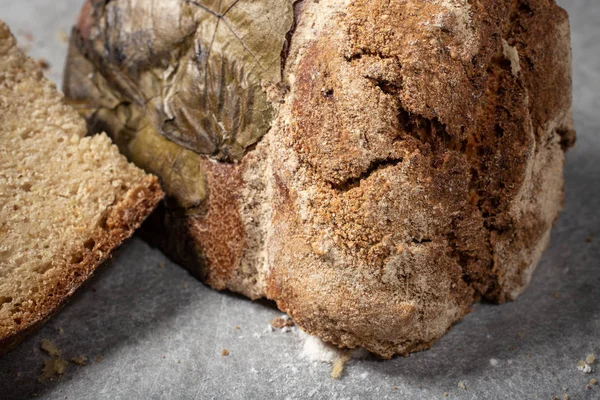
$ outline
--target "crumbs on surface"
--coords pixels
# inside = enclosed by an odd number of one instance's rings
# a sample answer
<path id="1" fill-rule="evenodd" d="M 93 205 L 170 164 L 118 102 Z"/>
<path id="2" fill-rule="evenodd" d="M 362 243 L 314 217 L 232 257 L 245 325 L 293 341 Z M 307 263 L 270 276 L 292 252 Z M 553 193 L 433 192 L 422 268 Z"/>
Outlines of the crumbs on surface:
<path id="1" fill-rule="evenodd" d="M 590 365 L 593 365 L 595 363 L 596 359 L 594 354 L 588 354 L 585 360 L 586 363 Z"/>
<path id="2" fill-rule="evenodd" d="M 71 358 L 71 362 L 79 366 L 84 366 L 88 363 L 88 359 L 85 355 L 81 355 L 76 357 Z"/>
<path id="3" fill-rule="evenodd" d="M 60 357 L 61 353 L 60 351 L 53 342 L 48 339 L 43 339 L 40 343 L 40 348 L 48 354 L 49 356 L 54 357 Z"/>
<path id="4" fill-rule="evenodd" d="M 224 357 L 228 356 L 230 354 L 228 350 L 224 348 L 223 347 L 221 355 Z"/>
<path id="5" fill-rule="evenodd" d="M 334 361 L 333 368 L 331 373 L 331 377 L 334 379 L 339 379 L 343 373 L 344 367 L 346 363 L 351 357 L 351 356 L 350 352 L 346 352 L 343 354 Z"/>
<path id="6" fill-rule="evenodd" d="M 50 359 L 44 361 L 44 365 L 42 373 L 38 379 L 39 382 L 42 382 L 50 378 L 54 378 L 56 376 L 64 374 L 69 363 L 65 360 L 57 357 Z"/>
<path id="7" fill-rule="evenodd" d="M 457 385 L 458 387 L 459 388 L 463 390 L 467 390 L 467 389 L 466 385 L 464 381 L 459 381 Z"/>
<path id="8" fill-rule="evenodd" d="M 58 30 L 57 31 L 57 36 L 60 42 L 61 41 L 63 43 L 68 43 L 69 39 L 69 37 L 65 30 L 61 29 L 60 29 Z"/>
<path id="9" fill-rule="evenodd" d="M 38 60 L 37 58 L 37 62 L 39 66 L 42 70 L 47 70 L 49 69 L 51 65 L 50 64 L 47 60 L 43 58 L 39 58 Z"/>
<path id="10" fill-rule="evenodd" d="M 282 329 L 286 327 L 293 327 L 295 324 L 293 320 L 287 315 L 277 317 L 272 320 L 271 323 L 272 326 L 277 329 Z"/>
<path id="11" fill-rule="evenodd" d="M 100 363 L 103 359 L 103 357 L 104 356 L 100 355 L 96 358 L 95 362 L 96 360 L 96 363 Z"/>

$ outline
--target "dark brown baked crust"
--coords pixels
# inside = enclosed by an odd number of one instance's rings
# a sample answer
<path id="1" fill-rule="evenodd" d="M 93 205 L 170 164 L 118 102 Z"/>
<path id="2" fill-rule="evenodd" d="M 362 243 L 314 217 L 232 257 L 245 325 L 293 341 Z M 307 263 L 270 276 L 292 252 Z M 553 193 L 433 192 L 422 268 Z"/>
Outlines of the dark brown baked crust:
<path id="1" fill-rule="evenodd" d="M 295 2 L 296 26 L 284 51 L 283 81 L 265 88 L 279 112 L 269 133 L 236 164 L 217 164 L 204 158 L 199 162 L 207 178 L 207 195 L 193 213 L 183 213 L 167 206 L 154 220 L 153 240 L 216 289 L 231 289 L 254 298 L 263 296 L 274 300 L 306 330 L 342 347 L 364 347 L 384 357 L 420 350 L 430 346 L 480 298 L 502 303 L 515 298 L 526 286 L 546 244 L 562 203 L 564 151 L 574 143 L 571 115 L 571 66 L 568 15 L 552 1 L 536 0 L 450 2 L 428 1 L 331 0 L 329 2 Z M 79 104 L 91 123 L 105 128 L 118 110 L 108 110 L 97 93 L 84 93 L 67 78 L 64 92 Z M 74 45 L 66 76 L 86 77 L 88 70 L 101 75 L 103 70 Z M 88 21 L 81 22 L 77 32 L 86 41 Z"/>
<path id="2" fill-rule="evenodd" d="M 110 209 L 102 226 L 98 228 L 93 238 L 94 242 L 89 242 L 81 248 L 81 260 L 77 263 L 61 268 L 62 274 L 57 277 L 51 293 L 41 293 L 35 300 L 36 308 L 31 310 L 23 310 L 20 323 L 18 329 L 0 338 L 0 355 L 10 351 L 24 339 L 38 329 L 50 318 L 59 311 L 73 295 L 93 274 L 100 265 L 109 258 L 114 250 L 130 237 L 157 205 L 164 196 L 156 177 L 147 176 L 137 187 L 130 189 L 124 197 Z"/>

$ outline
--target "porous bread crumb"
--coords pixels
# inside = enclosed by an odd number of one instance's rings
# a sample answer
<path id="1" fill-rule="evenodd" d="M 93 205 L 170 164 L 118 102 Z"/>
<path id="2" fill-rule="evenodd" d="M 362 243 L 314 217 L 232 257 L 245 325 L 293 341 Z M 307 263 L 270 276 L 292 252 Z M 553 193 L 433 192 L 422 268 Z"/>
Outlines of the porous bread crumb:
<path id="1" fill-rule="evenodd" d="M 0 284 L 0 352 L 8 350 L 2 346 L 13 346 L 53 314 L 63 302 L 73 294 L 115 247 L 131 234 L 142 218 L 148 215 L 161 196 L 157 180 L 130 164 L 105 135 L 86 137 L 87 130 L 85 122 L 74 109 L 66 105 L 55 84 L 44 78 L 38 63 L 21 52 L 7 26 L 0 20 L 0 143 Z M 49 353 L 54 351 L 50 345 L 44 345 Z"/>
<path id="2" fill-rule="evenodd" d="M 591 385 L 597 385 L 598 383 L 597 379 L 593 378 L 589 381 L 590 386 Z"/>
<path id="3" fill-rule="evenodd" d="M 569 400 L 569 398 L 568 394 L 566 394 L 563 396 L 563 400 Z"/>
<path id="4" fill-rule="evenodd" d="M 339 379 L 341 376 L 343 372 L 344 367 L 346 363 L 351 357 L 350 352 L 346 352 L 343 354 L 335 360 L 331 374 L 332 379 Z"/>
<path id="5" fill-rule="evenodd" d="M 466 385 L 464 381 L 459 381 L 458 383 L 458 387 L 463 390 L 467 390 Z"/>
<path id="6" fill-rule="evenodd" d="M 43 339 L 40 343 L 40 348 L 48 354 L 49 356 L 54 357 L 60 357 L 61 353 L 54 343 L 47 339 Z"/>
<path id="7" fill-rule="evenodd" d="M 286 327 L 293 327 L 295 324 L 293 320 L 287 315 L 283 315 L 285 316 L 280 316 L 275 318 L 271 321 L 271 325 L 275 328 L 278 329 L 282 329 Z"/>
<path id="8" fill-rule="evenodd" d="M 79 355 L 81 356 L 73 357 L 70 361 L 79 366 L 83 366 L 87 365 L 88 361 L 88 358 L 84 355 Z"/>
<path id="9" fill-rule="evenodd" d="M 230 354 L 228 350 L 224 348 L 223 347 L 221 355 L 224 357 L 229 355 Z"/>
<path id="10" fill-rule="evenodd" d="M 38 379 L 39 382 L 42 382 L 46 380 L 55 376 L 64 374 L 69 363 L 65 360 L 57 357 L 44 361 L 44 367 L 42 373 Z"/>
<path id="11" fill-rule="evenodd" d="M 596 361 L 595 356 L 594 354 L 588 354 L 585 360 L 586 363 L 590 365 L 593 365 L 595 362 Z"/>

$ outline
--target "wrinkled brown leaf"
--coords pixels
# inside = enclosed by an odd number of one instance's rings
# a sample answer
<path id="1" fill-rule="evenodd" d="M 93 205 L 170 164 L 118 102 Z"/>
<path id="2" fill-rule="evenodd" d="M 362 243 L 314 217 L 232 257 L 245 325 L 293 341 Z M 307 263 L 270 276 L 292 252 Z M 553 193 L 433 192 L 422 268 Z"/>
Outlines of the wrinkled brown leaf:
<path id="1" fill-rule="evenodd" d="M 239 161 L 247 148 L 257 142 L 269 129 L 275 113 L 263 89 L 264 85 L 278 84 L 281 80 L 282 56 L 287 34 L 293 26 L 293 1 L 270 0 L 154 0 L 143 2 L 128 0 L 114 0 L 109 2 L 95 1 L 83 10 L 81 19 L 71 38 L 64 89 L 69 101 L 86 117 L 93 131 L 107 131 L 123 152 L 140 166 L 160 177 L 167 193 L 174 197 L 180 207 L 195 207 L 207 198 L 206 178 L 195 158 L 199 155 L 209 156 L 221 161 Z"/>

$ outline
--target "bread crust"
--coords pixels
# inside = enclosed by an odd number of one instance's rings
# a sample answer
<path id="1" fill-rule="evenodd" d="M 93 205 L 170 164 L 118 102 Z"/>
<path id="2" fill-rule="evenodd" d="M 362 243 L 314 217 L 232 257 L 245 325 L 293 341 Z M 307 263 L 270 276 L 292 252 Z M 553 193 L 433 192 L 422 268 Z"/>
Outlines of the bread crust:
<path id="1" fill-rule="evenodd" d="M 574 143 L 571 109 L 571 64 L 568 15 L 551 0 L 492 1 L 334 0 L 295 2 L 296 24 L 285 49 L 282 81 L 264 85 L 278 113 L 268 134 L 235 165 L 205 164 L 210 192 L 198 215 L 183 217 L 167 207 L 148 231 L 153 241 L 215 288 L 235 290 L 252 298 L 271 298 L 305 330 L 341 347 L 363 347 L 385 358 L 428 348 L 482 298 L 499 303 L 516 298 L 526 286 L 546 244 L 562 204 L 564 151 Z M 81 101 L 76 88 L 66 86 L 64 91 Z M 102 107 L 91 95 L 87 99 L 91 108 Z M 157 234 L 164 228 L 169 234 L 164 238 Z"/>

